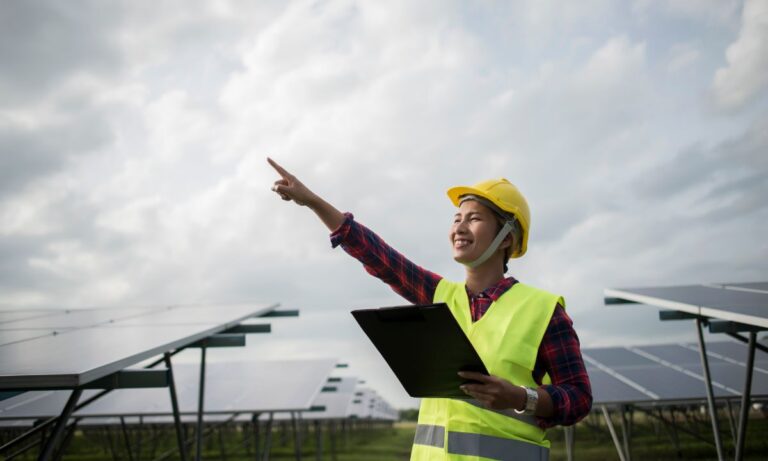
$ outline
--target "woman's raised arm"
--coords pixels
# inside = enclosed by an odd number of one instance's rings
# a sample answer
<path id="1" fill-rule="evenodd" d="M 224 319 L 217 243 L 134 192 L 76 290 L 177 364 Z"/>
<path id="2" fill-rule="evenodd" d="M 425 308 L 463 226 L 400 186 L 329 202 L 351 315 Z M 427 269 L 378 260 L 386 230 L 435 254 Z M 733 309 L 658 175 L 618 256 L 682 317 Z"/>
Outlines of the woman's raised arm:
<path id="1" fill-rule="evenodd" d="M 292 201 L 301 206 L 306 206 L 312 210 L 327 227 L 331 231 L 335 230 L 343 223 L 345 216 L 340 211 L 313 192 L 294 176 L 270 158 L 267 158 L 268 163 L 280 174 L 281 178 L 275 181 L 272 190 L 282 197 L 283 200 Z"/>

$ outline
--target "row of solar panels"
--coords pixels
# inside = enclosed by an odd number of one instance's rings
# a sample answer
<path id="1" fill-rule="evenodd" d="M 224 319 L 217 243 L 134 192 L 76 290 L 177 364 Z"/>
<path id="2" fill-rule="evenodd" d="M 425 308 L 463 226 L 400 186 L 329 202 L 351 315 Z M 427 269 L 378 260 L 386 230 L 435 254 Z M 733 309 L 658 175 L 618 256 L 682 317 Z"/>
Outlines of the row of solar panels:
<path id="1" fill-rule="evenodd" d="M 278 311 L 277 304 L 241 304 L 79 309 L 69 310 L 44 309 L 0 311 L 0 392 L 0 426 L 30 425 L 35 421 L 60 415 L 74 389 L 123 374 L 143 361 L 190 347 L 210 347 L 212 339 L 242 336 L 235 345 L 245 345 L 244 334 L 271 332 L 271 326 L 262 322 L 264 318 L 297 315 L 298 311 Z M 237 417 L 248 420 L 256 413 L 269 414 L 278 419 L 293 412 L 303 412 L 308 417 L 327 419 L 353 418 L 387 420 L 397 420 L 397 412 L 373 390 L 359 386 L 356 378 L 330 377 L 337 364 L 333 359 L 311 360 L 220 362 L 206 363 L 205 370 L 204 415 L 206 419 L 219 420 Z M 173 410 L 168 387 L 151 387 L 144 383 L 138 388 L 117 388 L 73 413 L 81 424 L 111 424 L 124 419 L 173 423 Z M 193 421 L 197 419 L 201 364 L 173 363 L 173 376 L 181 418 Z M 87 401 L 101 390 L 84 390 L 79 402 Z M 27 391 L 11 397 L 9 391 Z M 153 371 L 168 374 L 160 366 Z M 259 323 L 249 323 L 250 318 L 258 318 Z"/>
<path id="2" fill-rule="evenodd" d="M 698 344 L 681 343 L 660 345 L 596 348 L 583 349 L 582 352 L 591 382 L 595 405 L 628 403 L 643 404 L 658 404 L 691 401 L 703 401 L 706 397 L 706 390 Z M 738 399 L 744 389 L 746 345 L 735 341 L 721 341 L 707 343 L 707 352 L 715 397 Z M 757 350 L 753 371 L 752 386 L 752 398 L 768 398 L 768 354 Z"/>
<path id="3" fill-rule="evenodd" d="M 398 412 L 373 390 L 359 385 L 359 379 L 352 377 L 331 377 L 337 362 L 331 359 L 263 361 L 211 363 L 207 365 L 205 387 L 205 419 L 212 421 L 225 419 L 237 413 L 241 420 L 250 420 L 253 414 L 261 414 L 265 419 L 271 412 L 277 420 L 293 412 L 303 412 L 303 418 L 325 420 L 353 418 L 383 420 L 397 420 Z M 166 387 L 142 389 L 117 389 L 75 413 L 74 417 L 83 418 L 79 424 L 100 424 L 119 423 L 119 417 L 141 417 L 144 423 L 172 423 L 172 411 Z M 4 425 L 26 425 L 37 419 L 58 416 L 69 397 L 69 391 L 31 391 L 0 401 L 0 419 Z M 192 421 L 196 418 L 199 381 L 199 364 L 176 364 L 174 370 L 181 416 Z M 86 399 L 98 391 L 86 391 L 82 399 Z"/>
<path id="4" fill-rule="evenodd" d="M 356 378 L 330 376 L 335 368 L 335 360 L 316 360 L 266 361 L 212 363 L 208 365 L 205 384 L 206 394 L 205 408 L 206 420 L 222 420 L 239 413 L 237 419 L 248 420 L 255 412 L 265 419 L 270 412 L 278 419 L 291 412 L 302 411 L 305 418 L 326 420 L 349 418 L 397 420 L 397 412 L 373 390 L 360 387 Z M 697 344 L 681 344 L 626 347 L 587 348 L 582 351 L 591 380 L 595 404 L 658 404 L 704 400 L 706 396 Z M 93 425 L 117 417 L 141 417 L 144 422 L 171 422 L 171 409 L 166 388 L 117 390 L 77 412 L 75 416 L 90 419 Z M 734 341 L 709 343 L 708 353 L 716 397 L 737 399 L 743 389 L 745 345 Z M 0 420 L 17 422 L 59 415 L 68 395 L 67 391 L 36 391 L 26 393 L 0 402 Z M 181 415 L 193 421 L 197 408 L 199 366 L 195 364 L 179 364 L 174 367 Z M 752 389 L 754 397 L 768 397 L 768 355 L 759 351 L 755 361 Z"/>

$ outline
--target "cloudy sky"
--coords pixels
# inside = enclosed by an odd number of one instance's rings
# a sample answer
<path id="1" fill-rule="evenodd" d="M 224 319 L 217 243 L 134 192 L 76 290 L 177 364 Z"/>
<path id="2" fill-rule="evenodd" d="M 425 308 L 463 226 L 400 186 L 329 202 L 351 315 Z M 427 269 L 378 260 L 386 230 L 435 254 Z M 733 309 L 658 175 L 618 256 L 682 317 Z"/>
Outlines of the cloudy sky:
<path id="1" fill-rule="evenodd" d="M 348 313 L 351 308 L 401 304 L 401 300 L 344 253 L 330 248 L 327 231 L 307 209 L 282 202 L 269 189 L 276 176 L 264 160 L 269 154 L 342 210 L 347 210 L 419 264 L 454 280 L 463 278 L 463 267 L 452 261 L 447 235 L 453 211 L 444 190 L 491 177 L 507 177 L 526 194 L 533 212 L 528 255 L 512 264 L 509 272 L 521 280 L 564 295 L 584 346 L 627 344 L 693 339 L 691 324 L 659 323 L 655 308 L 602 306 L 602 288 L 687 283 L 768 280 L 768 95 L 768 2 L 723 0 L 549 1 L 248 1 L 72 2 L 11 0 L 0 3 L 0 306 L 5 307 L 102 306 L 255 300 L 301 309 L 301 317 L 277 322 L 272 335 L 252 341 L 243 355 L 278 358 L 338 356 L 398 407 L 412 404 Z"/>

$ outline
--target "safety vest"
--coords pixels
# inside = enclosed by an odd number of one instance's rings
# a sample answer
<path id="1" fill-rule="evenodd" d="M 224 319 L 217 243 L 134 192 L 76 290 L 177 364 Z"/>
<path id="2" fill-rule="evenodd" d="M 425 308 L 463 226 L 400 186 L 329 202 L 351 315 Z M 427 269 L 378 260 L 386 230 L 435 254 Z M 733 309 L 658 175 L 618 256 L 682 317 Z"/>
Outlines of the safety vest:
<path id="1" fill-rule="evenodd" d="M 548 460 L 550 443 L 532 415 L 520 415 L 511 410 L 492 410 L 482 407 L 479 402 L 470 400 L 435 398 L 424 398 L 421 403 L 417 428 L 411 454 L 411 461 Z M 478 321 L 472 322 L 467 292 L 463 283 L 450 282 L 444 279 L 438 283 L 433 302 L 445 302 L 483 361 L 490 374 L 503 378 L 516 385 L 538 387 L 532 376 L 540 344 L 555 308 L 559 304 L 565 307 L 564 298 L 517 282 L 499 298 Z"/>

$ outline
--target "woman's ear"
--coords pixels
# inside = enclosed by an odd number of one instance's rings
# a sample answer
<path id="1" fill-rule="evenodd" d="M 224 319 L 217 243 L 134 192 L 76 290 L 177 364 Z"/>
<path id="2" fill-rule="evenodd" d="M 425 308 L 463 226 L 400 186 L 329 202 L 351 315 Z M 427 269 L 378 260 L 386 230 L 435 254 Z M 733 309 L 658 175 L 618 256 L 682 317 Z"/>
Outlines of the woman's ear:
<path id="1" fill-rule="evenodd" d="M 505 250 L 509 248 L 510 250 L 513 246 L 514 242 L 514 235 L 511 231 L 510 233 L 508 233 L 499 246 L 499 248 L 505 249 Z"/>

